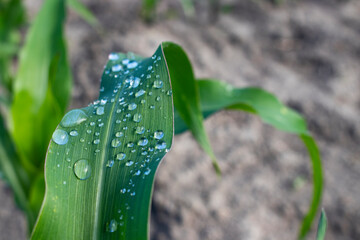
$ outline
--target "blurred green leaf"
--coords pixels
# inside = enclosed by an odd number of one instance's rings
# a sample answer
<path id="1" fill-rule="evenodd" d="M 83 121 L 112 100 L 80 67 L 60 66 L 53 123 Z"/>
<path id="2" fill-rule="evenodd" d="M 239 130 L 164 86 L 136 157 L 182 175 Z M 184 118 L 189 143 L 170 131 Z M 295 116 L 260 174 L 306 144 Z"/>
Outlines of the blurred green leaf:
<path id="1" fill-rule="evenodd" d="M 53 135 L 48 151 L 45 170 L 46 188 L 46 194 L 40 214 L 32 235 L 32 239 L 72 240 L 85 239 L 147 239 L 149 212 L 154 177 L 158 164 L 171 146 L 173 135 L 173 111 L 172 96 L 167 93 L 171 90 L 168 70 L 162 50 L 161 45 L 152 57 L 143 60 L 132 54 L 110 54 L 108 63 L 103 73 L 99 99 L 87 108 L 72 110 L 66 114 Z"/>
<path id="2" fill-rule="evenodd" d="M 317 234 L 316 240 L 323 240 L 325 239 L 327 224 L 327 219 L 326 214 L 324 210 L 325 209 L 322 209 L 320 218 L 318 223 Z"/>
<path id="3" fill-rule="evenodd" d="M 71 77 L 66 52 L 65 44 L 63 38 L 63 27 L 65 16 L 65 10 L 64 1 L 60 0 L 46 0 L 32 25 L 27 36 L 25 44 L 20 55 L 20 60 L 18 73 L 14 85 L 14 100 L 11 111 L 12 115 L 12 134 L 18 149 L 21 158 L 22 164 L 29 173 L 36 175 L 38 171 L 42 171 L 47 145 L 56 126 L 63 115 L 69 99 L 71 86 Z"/>
<path id="4" fill-rule="evenodd" d="M 303 238 L 309 230 L 317 212 L 321 199 L 323 185 L 322 168 L 320 154 L 315 142 L 308 132 L 305 121 L 299 114 L 283 105 L 275 96 L 259 88 L 235 88 L 228 84 L 217 80 L 200 80 L 195 82 L 199 89 L 202 114 L 207 117 L 216 112 L 223 109 L 234 110 L 240 110 L 259 115 L 262 120 L 276 128 L 283 131 L 296 134 L 302 139 L 309 153 L 312 165 L 313 173 L 313 195 L 311 205 L 302 223 L 299 235 L 299 238 Z M 175 111 L 174 119 L 175 123 L 175 134 L 181 133 L 187 129 L 187 125 L 182 119 L 179 112 Z"/>
<path id="5" fill-rule="evenodd" d="M 176 109 L 176 112 L 186 124 L 188 126 L 194 137 L 207 154 L 211 157 L 213 165 L 218 175 L 220 175 L 221 171 L 211 147 L 210 143 L 203 124 L 203 118 L 200 106 L 200 99 L 198 87 L 195 80 L 191 64 L 186 54 L 180 46 L 169 42 L 163 43 L 164 52 L 168 66 L 171 80 L 172 88 L 174 95 L 174 105 Z"/>
<path id="6" fill-rule="evenodd" d="M 141 14 L 144 20 L 150 22 L 154 20 L 156 12 L 156 8 L 158 3 L 158 0 L 142 0 L 142 5 Z"/>
<path id="7" fill-rule="evenodd" d="M 72 9 L 86 21 L 91 25 L 93 26 L 97 26 L 99 23 L 97 19 L 93 14 L 84 4 L 77 0 L 67 0 L 67 2 L 68 6 Z"/>

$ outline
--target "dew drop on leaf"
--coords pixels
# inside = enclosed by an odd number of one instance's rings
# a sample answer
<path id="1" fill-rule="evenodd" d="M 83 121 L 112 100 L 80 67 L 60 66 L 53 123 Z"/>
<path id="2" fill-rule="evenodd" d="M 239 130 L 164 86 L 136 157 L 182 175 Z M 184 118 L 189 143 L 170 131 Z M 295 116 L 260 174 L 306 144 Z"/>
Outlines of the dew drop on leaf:
<path id="1" fill-rule="evenodd" d="M 109 60 L 115 61 L 119 59 L 119 56 L 115 53 L 110 53 L 108 57 Z"/>
<path id="2" fill-rule="evenodd" d="M 120 154 L 119 152 L 116 156 L 116 159 L 120 161 L 124 159 L 126 156 L 126 154 L 122 152 Z"/>
<path id="3" fill-rule="evenodd" d="M 114 138 L 111 143 L 111 146 L 115 148 L 119 147 L 121 144 L 120 140 L 116 138 Z"/>
<path id="4" fill-rule="evenodd" d="M 136 134 L 143 134 L 145 130 L 145 127 L 143 126 L 137 126 L 135 130 Z"/>
<path id="5" fill-rule="evenodd" d="M 115 136 L 118 137 L 122 137 L 124 135 L 123 132 L 116 132 Z"/>
<path id="6" fill-rule="evenodd" d="M 155 131 L 154 134 L 154 138 L 159 140 L 163 138 L 164 134 L 163 131 L 159 130 L 157 131 Z"/>
<path id="7" fill-rule="evenodd" d="M 142 118 L 142 115 L 140 113 L 136 113 L 135 115 L 134 113 L 133 120 L 135 122 L 140 122 Z"/>
<path id="8" fill-rule="evenodd" d="M 122 70 L 122 66 L 118 64 L 117 64 L 113 66 L 112 67 L 112 71 L 115 72 L 120 72 L 118 71 Z"/>
<path id="9" fill-rule="evenodd" d="M 137 104 L 135 103 L 131 103 L 128 105 L 128 109 L 131 110 L 135 110 L 137 108 Z"/>
<path id="10" fill-rule="evenodd" d="M 158 89 L 163 87 L 163 82 L 160 80 L 155 80 L 153 84 L 153 87 Z"/>
<path id="11" fill-rule="evenodd" d="M 126 164 L 124 165 L 129 166 L 133 165 L 134 162 L 130 160 L 131 161 L 126 162 Z"/>
<path id="12" fill-rule="evenodd" d="M 104 107 L 101 106 L 96 109 L 96 114 L 99 115 L 103 115 L 104 113 Z"/>
<path id="13" fill-rule="evenodd" d="M 146 146 L 148 142 L 148 139 L 144 138 L 142 138 L 138 141 L 138 145 L 141 146 Z"/>
<path id="14" fill-rule="evenodd" d="M 135 97 L 139 97 L 145 94 L 146 93 L 145 90 L 141 89 L 135 93 Z"/>
<path id="15" fill-rule="evenodd" d="M 166 142 L 162 141 L 160 141 L 156 144 L 155 148 L 159 150 L 165 149 L 166 147 Z"/>
<path id="16" fill-rule="evenodd" d="M 73 169 L 76 177 L 81 180 L 85 180 L 89 178 L 91 174 L 91 167 L 86 159 L 80 159 L 82 160 L 78 160 L 74 165 Z"/>
<path id="17" fill-rule="evenodd" d="M 83 111 L 79 109 L 76 109 L 69 111 L 63 118 L 61 122 L 61 126 L 66 127 L 73 127 L 87 120 L 88 118 L 87 114 Z"/>
<path id="18" fill-rule="evenodd" d="M 111 232 L 111 233 L 116 231 L 118 226 L 118 224 L 116 220 L 114 219 L 111 220 L 111 221 L 106 224 L 106 230 L 107 232 Z"/>
<path id="19" fill-rule="evenodd" d="M 59 145 L 63 145 L 67 143 L 69 138 L 68 135 L 69 134 L 65 131 L 60 129 L 56 129 L 53 134 L 52 136 L 52 140 L 57 144 Z"/>
<path id="20" fill-rule="evenodd" d="M 147 168 L 145 172 L 144 173 L 145 175 L 149 175 L 151 171 L 151 169 Z"/>
<path id="21" fill-rule="evenodd" d="M 108 160 L 107 164 L 105 165 L 109 168 L 113 167 L 114 163 L 114 160 Z"/>
<path id="22" fill-rule="evenodd" d="M 78 136 L 78 132 L 76 130 L 72 130 L 72 132 L 71 130 L 69 134 L 72 136 Z"/>
<path id="23" fill-rule="evenodd" d="M 127 66 L 128 69 L 132 69 L 137 67 L 138 65 L 139 64 L 135 61 L 128 63 Z"/>

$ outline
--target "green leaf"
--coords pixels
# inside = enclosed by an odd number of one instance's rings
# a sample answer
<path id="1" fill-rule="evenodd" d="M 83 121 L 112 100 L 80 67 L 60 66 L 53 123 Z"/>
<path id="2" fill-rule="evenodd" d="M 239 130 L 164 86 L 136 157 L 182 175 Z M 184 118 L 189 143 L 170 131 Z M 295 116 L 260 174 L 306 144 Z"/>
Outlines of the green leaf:
<path id="1" fill-rule="evenodd" d="M 154 20 L 156 12 L 156 8 L 159 0 L 142 0 L 142 5 L 141 14 L 144 20 L 150 22 Z"/>
<path id="2" fill-rule="evenodd" d="M 67 0 L 67 2 L 68 6 L 72 9 L 86 21 L 91 25 L 93 26 L 97 26 L 99 23 L 97 19 L 93 14 L 84 4 L 77 0 Z"/>
<path id="3" fill-rule="evenodd" d="M 14 145 L 9 135 L 1 114 L 0 115 L 0 171 L 4 178 L 11 187 L 14 193 L 17 204 L 22 209 L 27 213 L 28 221 L 33 222 L 35 221 L 35 217 L 30 210 L 28 205 L 27 198 L 28 191 L 29 187 L 29 180 L 28 176 L 21 166 L 19 159 L 16 153 Z"/>
<path id="4" fill-rule="evenodd" d="M 194 137 L 207 154 L 211 157 L 213 165 L 218 175 L 222 174 L 219 167 L 215 156 L 213 152 L 207 135 L 203 123 L 203 118 L 200 106 L 200 99 L 198 87 L 195 80 L 191 64 L 186 54 L 180 46 L 169 42 L 163 43 L 164 51 L 169 70 L 174 97 L 174 104 L 177 113 L 189 128 Z"/>
<path id="5" fill-rule="evenodd" d="M 283 131 L 296 134 L 302 139 L 309 153 L 312 165 L 313 173 L 313 194 L 311 204 L 307 214 L 303 220 L 299 235 L 299 238 L 304 238 L 309 230 L 314 219 L 320 204 L 323 185 L 323 180 L 320 154 L 315 141 L 309 134 L 306 125 L 305 121 L 299 114 L 283 105 L 278 99 L 271 94 L 259 88 L 235 88 L 226 83 L 214 80 L 201 80 L 196 82 L 200 93 L 201 110 L 205 118 L 216 112 L 223 109 L 234 110 L 240 110 L 259 115 L 262 120 L 276 128 Z M 178 112 L 175 112 L 174 118 L 175 120 L 175 134 L 181 133 L 187 129 L 187 124 L 183 121 Z"/>
<path id="6" fill-rule="evenodd" d="M 25 44 L 21 52 L 20 57 L 19 70 L 14 85 L 14 100 L 11 111 L 12 117 L 12 134 L 21 158 L 22 164 L 29 173 L 36 175 L 43 169 L 43 160 L 45 156 L 47 145 L 53 131 L 63 115 L 69 99 L 71 86 L 71 77 L 66 53 L 66 49 L 63 37 L 63 27 L 65 16 L 65 8 L 63 0 L 46 0 L 32 25 L 27 36 Z"/>
<path id="7" fill-rule="evenodd" d="M 173 135 L 173 105 L 171 95 L 167 94 L 171 89 L 168 70 L 162 50 L 161 45 L 151 58 L 142 59 L 132 54 L 110 54 L 108 63 L 103 73 L 99 99 L 86 108 L 72 110 L 66 114 L 55 131 L 48 149 L 45 169 L 46 191 L 42 208 L 32 235 L 32 239 L 132 239 L 148 239 L 148 230 L 149 209 L 155 172 L 160 161 L 171 146 Z"/>
<path id="8" fill-rule="evenodd" d="M 320 218 L 318 224 L 317 235 L 316 240 L 323 240 L 325 239 L 327 224 L 327 219 L 326 214 L 324 210 L 325 209 L 322 209 Z"/>

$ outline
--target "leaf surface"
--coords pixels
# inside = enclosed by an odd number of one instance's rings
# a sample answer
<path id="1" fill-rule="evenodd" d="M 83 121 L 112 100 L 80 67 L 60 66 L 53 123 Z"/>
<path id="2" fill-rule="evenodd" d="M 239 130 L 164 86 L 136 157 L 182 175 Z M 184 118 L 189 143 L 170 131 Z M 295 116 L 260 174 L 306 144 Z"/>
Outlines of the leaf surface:
<path id="1" fill-rule="evenodd" d="M 132 54 L 110 54 L 108 63 L 105 68 L 102 78 L 99 100 L 85 108 L 72 110 L 65 115 L 60 124 L 54 133 L 48 150 L 45 169 L 46 191 L 44 202 L 36 225 L 33 231 L 32 239 L 132 239 L 148 239 L 148 229 L 149 209 L 154 178 L 157 167 L 163 157 L 171 146 L 173 135 L 173 109 L 172 96 L 167 92 L 171 91 L 168 69 L 160 46 L 152 57 L 144 59 Z"/>
<path id="2" fill-rule="evenodd" d="M 318 224 L 316 240 L 323 240 L 325 239 L 327 224 L 327 219 L 326 214 L 324 210 L 324 208 L 321 212 L 320 218 Z"/>

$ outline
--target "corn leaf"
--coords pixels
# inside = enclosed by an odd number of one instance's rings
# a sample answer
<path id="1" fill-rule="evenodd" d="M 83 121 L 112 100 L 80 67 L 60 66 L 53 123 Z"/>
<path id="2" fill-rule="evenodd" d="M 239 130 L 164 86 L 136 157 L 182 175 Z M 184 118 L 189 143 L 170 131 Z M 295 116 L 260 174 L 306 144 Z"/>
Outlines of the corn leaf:
<path id="1" fill-rule="evenodd" d="M 171 146 L 173 135 L 173 107 L 168 69 L 160 46 L 152 57 L 144 59 L 132 54 L 110 54 L 108 62 L 103 73 L 99 99 L 92 104 L 85 108 L 72 110 L 66 114 L 53 134 L 48 150 L 45 169 L 46 191 L 45 197 L 37 223 L 33 231 L 31 239 L 132 239 L 148 239 L 148 229 L 149 209 L 155 172 L 160 161 Z"/>
<path id="2" fill-rule="evenodd" d="M 309 153 L 313 171 L 313 195 L 310 207 L 307 214 L 303 220 L 299 235 L 299 238 L 304 238 L 309 230 L 314 219 L 320 204 L 323 185 L 322 168 L 320 154 L 315 141 L 308 132 L 305 121 L 299 114 L 280 103 L 278 99 L 271 94 L 259 88 L 235 88 L 226 83 L 215 80 L 200 80 L 195 82 L 199 88 L 201 109 L 205 118 L 216 112 L 223 109 L 232 110 L 240 110 L 259 115 L 264 122 L 282 131 L 297 134 L 303 141 Z M 174 119 L 175 123 L 175 133 L 179 134 L 187 129 L 187 125 L 181 118 L 179 113 L 175 111 Z"/>
<path id="3" fill-rule="evenodd" d="M 12 134 L 23 165 L 28 173 L 35 175 L 42 171 L 47 145 L 53 131 L 63 115 L 69 99 L 71 87 L 71 76 L 67 59 L 65 43 L 63 37 L 63 27 L 65 16 L 65 8 L 63 0 L 46 0 L 32 25 L 27 36 L 25 44 L 21 52 L 20 57 L 19 69 L 14 84 L 14 100 L 11 111 L 12 117 Z"/>
<path id="4" fill-rule="evenodd" d="M 317 235 L 316 240 L 323 240 L 325 239 L 327 224 L 327 219 L 326 214 L 324 210 L 324 208 L 321 212 L 320 218 L 318 224 Z"/>
<path id="5" fill-rule="evenodd" d="M 203 124 L 203 117 L 200 106 L 200 99 L 198 87 L 195 80 L 191 64 L 186 54 L 180 46 L 169 42 L 163 44 L 164 48 L 164 52 L 169 68 L 173 93 L 174 104 L 177 113 L 181 118 L 181 119 L 188 127 L 197 141 L 207 154 L 211 157 L 213 165 L 218 175 L 220 175 L 221 171 L 211 147 L 210 143 Z"/>

